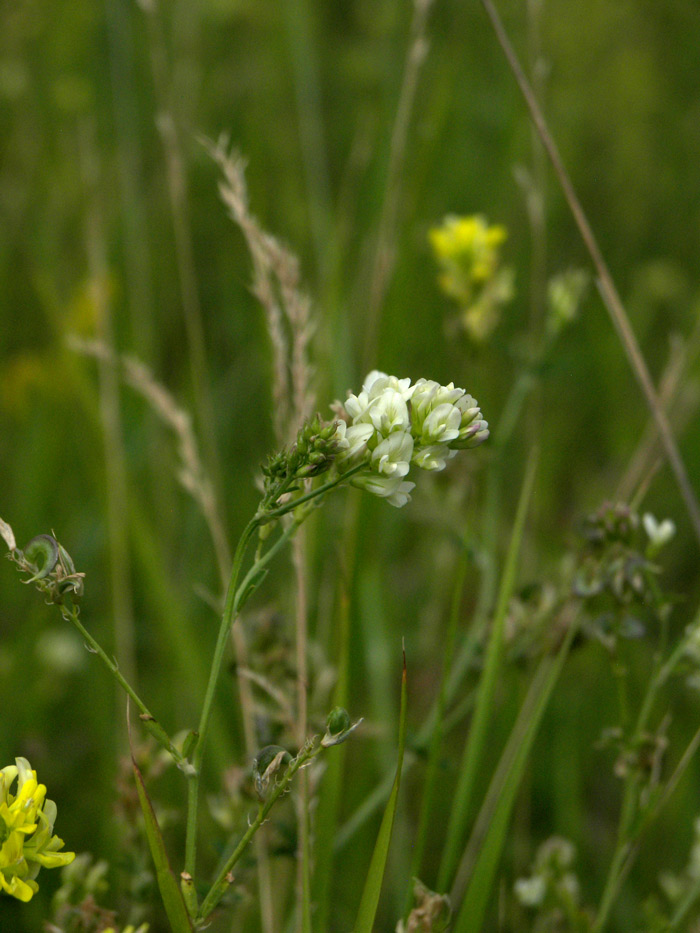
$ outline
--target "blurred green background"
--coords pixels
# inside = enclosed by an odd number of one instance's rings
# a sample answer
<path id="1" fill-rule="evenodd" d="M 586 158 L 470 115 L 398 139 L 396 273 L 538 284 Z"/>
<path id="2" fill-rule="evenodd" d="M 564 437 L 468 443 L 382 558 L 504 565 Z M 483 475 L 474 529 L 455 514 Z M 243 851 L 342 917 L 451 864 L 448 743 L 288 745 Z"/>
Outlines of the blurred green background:
<path id="1" fill-rule="evenodd" d="M 198 714 L 199 674 L 215 639 L 217 617 L 201 594 L 217 593 L 218 575 L 204 522 L 177 480 L 174 441 L 139 397 L 119 385 L 119 424 L 109 428 L 111 390 L 94 363 L 66 347 L 68 335 L 112 335 L 115 346 L 144 360 L 182 406 L 197 412 L 191 365 L 191 328 L 201 325 L 227 531 L 233 543 L 256 506 L 255 472 L 275 443 L 271 415 L 271 357 L 262 314 L 252 294 L 249 256 L 218 195 L 219 172 L 201 140 L 225 134 L 246 159 L 252 213 L 298 255 L 315 316 L 316 407 L 323 414 L 374 366 L 401 376 L 453 381 L 475 395 L 493 427 L 540 324 L 533 275 L 588 264 L 582 244 L 554 179 L 545 169 L 545 242 L 534 244 L 522 176 L 541 177 L 541 159 L 520 97 L 479 2 L 435 0 L 427 24 L 429 47 L 418 76 L 402 159 L 391 168 L 391 142 L 410 43 L 413 4 L 388 0 L 271 2 L 267 0 L 17 1 L 0 10 L 0 511 L 20 543 L 53 529 L 87 577 L 82 621 L 113 651 L 115 594 L 133 615 L 137 679 L 142 693 L 170 731 L 191 726 Z M 697 256 L 700 252 L 700 6 L 691 0 L 504 2 L 499 5 L 514 43 L 536 78 L 552 128 L 628 310 L 653 376 L 659 380 L 675 341 L 692 335 L 700 306 Z M 327 664 L 334 665 L 335 600 L 350 498 L 360 510 L 353 544 L 351 693 L 370 726 L 348 751 L 347 817 L 393 761 L 402 637 L 406 636 L 413 726 L 421 722 L 435 688 L 459 534 L 477 535 L 489 444 L 452 470 L 422 478 L 411 504 L 400 513 L 353 490 L 314 519 L 310 531 L 311 628 Z M 26 755 L 60 807 L 57 828 L 69 848 L 108 858 L 118 835 L 113 807 L 118 754 L 125 752 L 124 703 L 107 677 L 36 593 L 18 585 L 14 568 L 0 562 L 0 736 L 3 764 Z M 579 319 L 562 336 L 506 454 L 498 541 L 506 544 L 527 449 L 534 438 L 543 445 L 535 505 L 526 541 L 522 580 L 547 577 L 575 535 L 576 521 L 614 494 L 650 417 L 596 290 L 590 289 Z M 555 831 L 575 841 L 587 901 L 596 903 L 613 841 L 618 793 L 610 752 L 595 748 L 600 729 L 615 722 L 614 685 L 603 651 L 590 644 L 567 667 L 540 736 L 504 870 L 507 881 L 526 870 L 537 843 Z M 517 295 L 488 345 L 475 350 L 454 325 L 455 309 L 439 291 L 426 233 L 448 213 L 481 213 L 509 229 L 503 260 L 515 268 Z M 670 473 L 664 466 L 652 479 L 643 508 L 675 520 L 679 530 L 666 555 L 664 584 L 680 596 L 672 624 L 677 633 L 691 620 L 700 592 L 697 543 Z M 660 865 L 649 840 L 620 900 L 617 930 L 630 929 L 660 870 L 684 865 L 700 800 L 696 766 L 665 813 L 658 838 L 673 839 L 674 863 Z M 371 821 L 339 856 L 333 930 L 350 928 L 377 825 Z M 698 367 L 691 354 L 672 413 L 691 480 L 699 492 L 700 434 L 697 429 Z M 380 929 L 392 930 L 404 900 L 414 787 L 407 783 Z M 209 758 L 208 785 L 218 788 L 217 767 L 245 763 L 234 699 L 221 690 L 220 746 Z M 31 906 L 0 900 L 0 929 L 38 931 L 57 881 L 46 874 Z M 379 225 L 389 212 L 387 241 L 395 258 L 375 313 L 371 293 Z M 291 613 L 291 572 L 285 556 L 257 601 Z M 690 735 L 700 711 L 700 699 L 681 692 L 672 698 L 673 732 Z M 503 697 L 504 736 L 523 687 L 516 671 Z M 126 494 L 110 524 L 107 504 L 123 469 Z M 464 609 L 466 627 L 479 578 L 472 569 Z M 653 644 L 634 646 L 641 679 Z M 163 796 L 176 806 L 182 789 L 175 777 Z M 451 762 L 448 754 L 444 776 L 448 806 Z M 447 740 L 461 750 L 463 726 Z"/>

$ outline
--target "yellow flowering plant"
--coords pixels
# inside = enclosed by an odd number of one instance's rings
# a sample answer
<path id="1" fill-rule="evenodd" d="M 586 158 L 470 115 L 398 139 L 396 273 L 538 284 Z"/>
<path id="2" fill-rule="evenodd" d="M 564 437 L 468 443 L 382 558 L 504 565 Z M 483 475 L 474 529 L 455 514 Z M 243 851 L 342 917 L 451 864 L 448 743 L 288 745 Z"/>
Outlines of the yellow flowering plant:
<path id="1" fill-rule="evenodd" d="M 438 282 L 444 293 L 459 303 L 461 324 L 472 341 L 480 343 L 488 339 L 500 320 L 501 309 L 513 296 L 513 269 L 501 266 L 500 247 L 507 237 L 507 230 L 502 225 L 490 225 L 482 215 L 457 216 L 449 215 L 444 218 L 442 225 L 429 231 L 429 240 L 440 269 Z"/>
<path id="2" fill-rule="evenodd" d="M 0 882 L 3 891 L 24 902 L 29 902 L 39 888 L 35 879 L 41 867 L 52 868 L 64 866 L 73 861 L 75 853 L 58 851 L 63 848 L 63 840 L 52 833 L 57 813 L 56 803 L 46 798 L 46 786 L 38 783 L 36 773 L 25 758 L 17 757 L 16 764 L 4 767 L 0 772 Z M 11 793 L 16 781 L 17 793 Z"/>

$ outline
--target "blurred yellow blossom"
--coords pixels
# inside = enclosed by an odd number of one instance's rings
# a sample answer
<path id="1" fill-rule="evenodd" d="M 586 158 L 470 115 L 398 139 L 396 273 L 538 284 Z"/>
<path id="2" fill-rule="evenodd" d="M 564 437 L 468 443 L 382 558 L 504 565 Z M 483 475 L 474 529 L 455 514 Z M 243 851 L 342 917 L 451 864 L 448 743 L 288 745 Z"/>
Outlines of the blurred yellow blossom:
<path id="1" fill-rule="evenodd" d="M 53 801 L 45 799 L 46 785 L 38 784 L 36 775 L 26 758 L 16 758 L 16 764 L 0 769 L 0 885 L 3 891 L 27 903 L 38 889 L 35 879 L 41 867 L 51 868 L 67 865 L 75 859 L 75 853 L 57 851 L 63 847 L 63 842 L 59 837 L 52 835 L 57 809 Z M 11 788 L 17 780 L 17 794 L 11 794 Z"/>
<path id="2" fill-rule="evenodd" d="M 437 281 L 444 292 L 459 303 L 462 324 L 469 337 L 477 343 L 485 341 L 491 334 L 499 322 L 502 306 L 513 297 L 513 269 L 500 266 L 500 247 L 507 237 L 507 231 L 500 225 L 490 225 L 482 215 L 461 216 L 447 215 L 441 226 L 429 230 L 429 239 L 441 272 Z"/>

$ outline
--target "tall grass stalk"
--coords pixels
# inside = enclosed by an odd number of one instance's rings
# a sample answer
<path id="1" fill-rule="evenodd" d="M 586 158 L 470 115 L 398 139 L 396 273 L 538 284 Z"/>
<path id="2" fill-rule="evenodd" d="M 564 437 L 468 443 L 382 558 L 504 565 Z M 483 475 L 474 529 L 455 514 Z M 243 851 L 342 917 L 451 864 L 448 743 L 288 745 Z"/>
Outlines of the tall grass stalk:
<path id="1" fill-rule="evenodd" d="M 483 928 L 484 919 L 501 856 L 512 811 L 528 758 L 542 719 L 578 628 L 577 619 L 573 616 L 567 620 L 566 635 L 556 656 L 543 658 L 533 678 L 493 777 L 451 890 L 451 898 L 454 904 L 461 904 L 455 926 L 455 933 L 479 933 Z"/>
<path id="2" fill-rule="evenodd" d="M 696 536 L 700 543 L 700 508 L 664 409 L 659 400 L 644 358 L 613 280 L 586 215 L 582 207 L 537 100 L 505 31 L 501 18 L 491 0 L 481 0 L 529 110 L 534 125 L 541 139 L 598 276 L 598 287 L 603 301 L 622 344 L 631 367 L 657 425 L 661 440 Z"/>
<path id="3" fill-rule="evenodd" d="M 212 481 L 217 503 L 221 503 L 222 475 L 219 460 L 214 411 L 209 384 L 207 355 L 191 227 L 186 161 L 182 146 L 172 93 L 173 86 L 158 0 L 139 0 L 147 18 L 150 55 L 156 104 L 158 109 L 156 122 L 161 138 L 166 171 L 166 178 L 174 237 L 181 302 L 185 325 L 195 408 L 202 435 L 205 459 Z M 230 554 L 226 554 L 225 564 L 230 565 Z"/>

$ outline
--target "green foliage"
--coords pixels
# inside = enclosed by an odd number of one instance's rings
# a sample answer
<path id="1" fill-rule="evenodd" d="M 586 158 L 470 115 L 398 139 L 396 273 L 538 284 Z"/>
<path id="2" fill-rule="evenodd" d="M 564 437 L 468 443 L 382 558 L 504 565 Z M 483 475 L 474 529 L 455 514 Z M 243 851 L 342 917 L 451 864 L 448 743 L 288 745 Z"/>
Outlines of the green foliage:
<path id="1" fill-rule="evenodd" d="M 479 3 L 300 2 L 53 2 L 6 4 L 0 15 L 0 517 L 11 521 L 22 551 L 0 530 L 22 572 L 0 560 L 0 748 L 31 760 L 57 802 L 65 846 L 108 863 L 109 889 L 75 889 L 53 903 L 50 876 L 27 906 L 0 898 L 0 929 L 38 933 L 50 917 L 58 930 L 150 923 L 150 933 L 169 929 L 152 881 L 138 803 L 117 779 L 126 748 L 123 683 L 152 743 L 145 778 L 161 832 L 156 848 L 161 875 L 165 849 L 178 876 L 188 833 L 184 802 L 194 758 L 201 767 L 196 885 L 186 893 L 191 907 L 219 880 L 211 930 L 267 931 L 293 925 L 295 890 L 314 933 L 352 928 L 384 812 L 392 812 L 393 834 L 383 831 L 381 883 L 372 892 L 376 929 L 435 930 L 477 897 L 483 931 L 691 929 L 698 913 L 692 830 L 697 812 L 698 601 L 697 542 L 644 403 L 590 278 L 595 276 Z M 501 2 L 499 8 L 547 114 L 567 167 L 615 278 L 696 488 L 700 472 L 698 278 L 698 16 L 692 4 Z M 305 516 L 304 541 L 290 566 L 281 519 L 289 499 L 334 475 L 336 400 L 374 368 L 463 385 L 478 398 L 493 433 L 485 446 L 422 481 L 399 513 L 352 489 Z M 500 286 L 477 316 L 489 336 L 475 344 L 455 321 L 457 306 L 441 292 L 427 234 L 447 217 L 487 217 L 498 231 Z M 239 214 L 216 196 L 222 167 L 199 140 L 224 133 L 246 158 L 248 192 Z M 525 461 L 535 445 L 541 459 L 505 607 L 497 602 Z M 260 505 L 254 475 L 262 466 L 270 523 L 250 530 L 229 609 L 244 609 L 235 649 L 221 620 L 235 543 Z M 252 759 L 269 745 L 285 751 L 263 790 L 275 799 L 256 841 L 238 851 L 233 882 L 220 872 L 260 813 Z M 392 793 L 399 708 L 395 674 L 403 636 L 409 673 L 402 794 Z M 466 865 L 462 892 L 437 878 L 465 769 L 469 787 L 449 861 Z M 578 899 L 566 904 L 568 867 L 545 865 L 540 846 L 561 835 L 575 844 Z M 544 901 L 526 906 L 514 884 L 545 878 Z M 305 325 L 292 322 L 301 285 L 311 299 Z M 289 774 L 312 735 L 318 737 L 309 767 Z M 672 518 L 678 532 L 669 542 L 653 515 Z M 180 766 L 159 772 L 160 752 Z M 302 614 L 306 650 L 296 651 Z M 301 729 L 301 681 L 308 705 Z M 216 650 L 220 677 L 208 678 Z"/>

